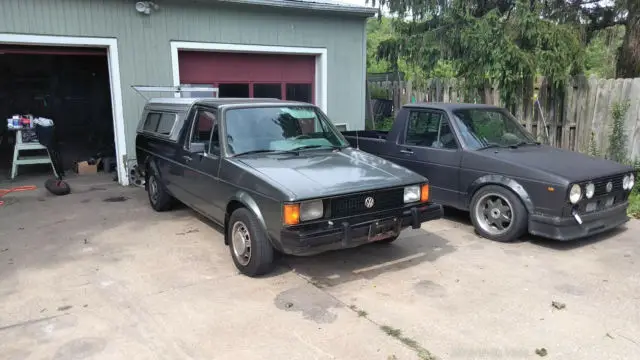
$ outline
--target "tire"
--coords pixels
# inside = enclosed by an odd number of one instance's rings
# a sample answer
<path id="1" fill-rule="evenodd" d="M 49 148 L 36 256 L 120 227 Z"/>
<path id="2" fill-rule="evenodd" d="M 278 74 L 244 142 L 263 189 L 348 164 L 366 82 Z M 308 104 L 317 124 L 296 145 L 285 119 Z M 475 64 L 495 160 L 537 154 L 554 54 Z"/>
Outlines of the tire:
<path id="1" fill-rule="evenodd" d="M 519 197 L 511 191 L 501 186 L 493 185 L 489 185 L 479 189 L 474 195 L 471 202 L 470 213 L 471 220 L 477 233 L 481 236 L 494 241 L 503 242 L 514 242 L 527 232 L 528 222 L 528 213 Z"/>
<path id="2" fill-rule="evenodd" d="M 234 211 L 231 216 L 226 230 L 229 241 L 229 248 L 231 256 L 236 267 L 242 274 L 250 277 L 254 277 L 266 274 L 272 271 L 274 267 L 274 250 L 266 234 L 260 226 L 256 216 L 246 208 L 239 208 Z M 247 249 L 247 241 L 249 245 Z"/>
<path id="3" fill-rule="evenodd" d="M 70 186 L 65 181 L 56 179 L 47 179 L 45 182 L 45 188 L 51 193 L 58 196 L 68 195 L 71 191 Z"/>
<path id="4" fill-rule="evenodd" d="M 167 211 L 170 210 L 174 202 L 173 198 L 167 191 L 159 177 L 154 169 L 150 167 L 147 183 L 147 190 L 150 204 L 153 209 L 159 212 Z"/>

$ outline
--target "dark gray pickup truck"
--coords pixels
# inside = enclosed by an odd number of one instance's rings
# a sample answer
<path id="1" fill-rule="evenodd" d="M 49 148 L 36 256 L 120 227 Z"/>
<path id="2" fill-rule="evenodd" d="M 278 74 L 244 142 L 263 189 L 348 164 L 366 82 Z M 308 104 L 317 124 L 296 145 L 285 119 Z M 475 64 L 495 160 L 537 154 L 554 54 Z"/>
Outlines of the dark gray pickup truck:
<path id="1" fill-rule="evenodd" d="M 170 98 L 152 100 L 147 103 L 137 129 L 136 146 L 138 166 L 144 173 L 150 204 L 157 211 L 168 210 L 177 199 L 222 226 L 235 265 L 244 275 L 255 276 L 272 270 L 274 251 L 297 255 L 308 255 L 330 250 L 353 247 L 373 242 L 391 242 L 407 227 L 419 228 L 421 223 L 442 217 L 442 206 L 429 201 L 429 186 L 426 178 L 397 164 L 352 148 L 319 108 L 310 104 L 264 99 L 197 99 Z"/>
<path id="2" fill-rule="evenodd" d="M 432 200 L 446 206 L 470 211 L 471 219 L 478 233 L 486 238 L 505 242 L 515 240 L 528 231 L 532 234 L 559 240 L 570 240 L 595 234 L 617 227 L 627 221 L 628 196 L 634 185 L 635 176 L 633 168 L 614 162 L 552 147 L 542 145 L 505 109 L 488 105 L 427 103 L 406 105 L 400 110 L 390 131 L 351 131 L 342 133 L 352 145 L 362 150 L 379 156 L 415 171 L 429 178 Z"/>

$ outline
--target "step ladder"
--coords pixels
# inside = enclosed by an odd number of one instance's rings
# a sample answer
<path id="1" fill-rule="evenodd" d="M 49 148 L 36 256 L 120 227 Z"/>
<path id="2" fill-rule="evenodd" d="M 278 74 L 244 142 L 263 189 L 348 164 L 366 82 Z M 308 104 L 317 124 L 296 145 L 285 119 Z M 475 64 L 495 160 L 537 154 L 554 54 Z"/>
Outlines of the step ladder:
<path id="1" fill-rule="evenodd" d="M 51 164 L 53 171 L 55 177 L 59 176 L 56 171 L 47 148 L 39 143 L 35 142 L 23 143 L 22 130 L 16 128 L 16 137 L 10 178 L 13 180 L 18 175 L 18 166 L 40 164 Z M 47 155 L 41 155 L 21 156 L 20 151 L 32 151 L 34 150 L 43 150 L 47 152 Z"/>

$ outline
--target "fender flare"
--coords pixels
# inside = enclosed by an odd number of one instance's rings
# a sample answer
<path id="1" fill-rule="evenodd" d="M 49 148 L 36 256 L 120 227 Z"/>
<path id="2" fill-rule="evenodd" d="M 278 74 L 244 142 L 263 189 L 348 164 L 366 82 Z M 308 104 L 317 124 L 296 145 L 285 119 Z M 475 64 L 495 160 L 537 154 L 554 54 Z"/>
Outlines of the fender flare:
<path id="1" fill-rule="evenodd" d="M 485 175 L 475 180 L 468 188 L 467 194 L 469 194 L 467 202 L 467 207 L 470 208 L 472 199 L 476 192 L 482 187 L 488 185 L 499 185 L 505 187 L 515 193 L 520 199 L 529 213 L 530 214 L 534 214 L 534 205 L 532 200 L 528 193 L 521 184 L 514 180 L 503 175 L 491 174 L 493 175 Z"/>
<path id="2" fill-rule="evenodd" d="M 238 190 L 227 202 L 226 208 L 228 208 L 229 204 L 234 201 L 238 202 L 241 204 L 255 215 L 262 230 L 268 235 L 268 231 L 264 217 L 257 203 L 250 194 L 244 191 Z M 230 213 L 225 213 L 224 229 L 224 240 L 226 245 L 230 244 L 229 243 L 228 235 L 227 229 L 228 221 L 231 215 Z"/>

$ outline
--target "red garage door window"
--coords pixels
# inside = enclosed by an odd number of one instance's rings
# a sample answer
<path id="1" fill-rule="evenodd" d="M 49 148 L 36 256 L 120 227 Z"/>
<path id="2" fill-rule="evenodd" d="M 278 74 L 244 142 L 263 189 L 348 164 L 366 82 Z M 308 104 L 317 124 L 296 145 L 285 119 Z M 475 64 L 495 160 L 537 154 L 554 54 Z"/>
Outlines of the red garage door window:
<path id="1" fill-rule="evenodd" d="M 219 88 L 220 97 L 244 97 L 275 98 L 309 102 L 314 104 L 315 96 L 314 92 L 315 78 L 315 57 L 303 55 L 250 54 L 242 53 L 226 53 L 187 51 L 179 51 L 179 60 L 180 82 L 184 84 L 201 84 L 213 85 Z"/>

